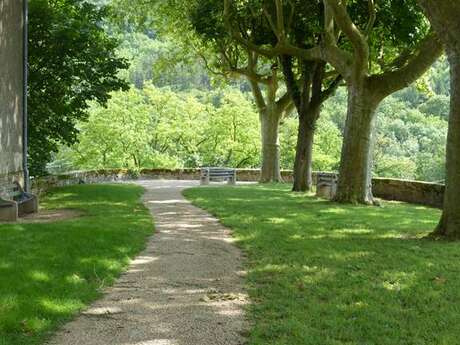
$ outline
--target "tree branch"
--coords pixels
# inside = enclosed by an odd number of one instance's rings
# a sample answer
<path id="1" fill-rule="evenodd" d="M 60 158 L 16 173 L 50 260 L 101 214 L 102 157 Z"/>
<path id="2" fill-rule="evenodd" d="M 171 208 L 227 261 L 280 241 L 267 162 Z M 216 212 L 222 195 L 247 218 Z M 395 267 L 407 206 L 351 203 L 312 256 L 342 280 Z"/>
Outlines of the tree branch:
<path id="1" fill-rule="evenodd" d="M 372 30 L 376 20 L 376 10 L 374 0 L 368 0 L 369 20 L 366 27 L 365 31 L 365 35 L 367 38 L 370 34 Z"/>
<path id="2" fill-rule="evenodd" d="M 333 95 L 333 94 L 341 84 L 343 80 L 343 77 L 340 75 L 334 79 L 328 87 L 328 88 L 322 91 L 320 98 L 320 102 L 322 103 L 324 102 Z"/>
<path id="3" fill-rule="evenodd" d="M 270 80 L 270 78 L 265 78 L 262 76 L 254 72 L 247 68 L 233 68 L 228 70 L 229 73 L 233 73 L 244 76 L 249 80 L 251 80 L 257 83 L 261 83 L 267 85 L 269 84 Z"/>
<path id="4" fill-rule="evenodd" d="M 266 107 L 266 105 L 262 92 L 258 83 L 252 80 L 249 80 L 256 104 L 259 111 L 263 111 Z"/>
<path id="5" fill-rule="evenodd" d="M 280 97 L 276 103 L 276 105 L 280 112 L 285 112 L 287 108 L 288 108 L 293 104 L 291 96 L 289 92 L 287 92 L 281 97 Z"/>
<path id="6" fill-rule="evenodd" d="M 279 42 L 282 43 L 285 41 L 285 29 L 284 16 L 283 5 L 281 0 L 275 0 L 276 10 L 277 26 L 277 30 L 279 37 Z"/>
<path id="7" fill-rule="evenodd" d="M 285 51 L 295 47 L 289 45 L 281 44 L 280 42 L 274 47 L 269 47 L 267 46 L 263 47 L 256 44 L 247 39 L 242 36 L 241 32 L 236 31 L 230 20 L 230 2 L 233 0 L 224 0 L 224 22 L 227 29 L 233 38 L 240 44 L 244 47 L 260 55 L 265 56 L 269 58 L 274 58 L 280 55 Z M 303 49 L 302 55 L 309 57 L 309 60 L 315 60 L 320 59 L 318 49 L 313 48 L 311 49 Z M 268 14 L 266 13 L 268 19 L 273 30 L 277 30 L 273 33 L 278 36 L 280 33 L 278 31 L 278 24 L 275 25 Z"/>
<path id="8" fill-rule="evenodd" d="M 350 73 L 350 67 L 355 59 L 351 54 L 339 48 L 335 45 L 323 43 L 315 47 L 306 49 L 297 47 L 282 39 L 275 47 L 264 46 L 259 46 L 242 36 L 240 32 L 234 30 L 230 20 L 230 2 L 233 0 L 224 0 L 224 21 L 227 29 L 235 41 L 247 49 L 260 55 L 266 56 L 268 58 L 274 58 L 283 55 L 289 55 L 294 56 L 302 60 L 307 60 L 311 61 L 320 60 L 328 62 L 345 78 L 349 77 Z M 279 32 L 275 32 L 278 38 L 280 34 Z M 326 1 L 337 1 L 335 0 L 323 0 Z M 271 26 L 275 25 L 273 22 Z M 284 20 L 282 23 L 284 26 Z"/>
<path id="9" fill-rule="evenodd" d="M 321 60 L 329 63 L 342 75 L 346 78 L 350 75 L 350 67 L 353 63 L 353 57 L 347 52 L 342 50 L 336 46 L 331 45 L 321 44 L 313 48 L 308 49 L 298 48 L 287 43 L 283 46 L 279 46 L 278 51 L 282 54 L 294 56 L 302 60 L 308 60 L 312 61 L 317 60 Z"/>
<path id="10" fill-rule="evenodd" d="M 331 9 L 327 2 L 324 2 L 324 27 L 325 43 L 331 45 L 336 45 L 337 41 L 337 38 L 335 34 L 336 33 L 333 14 Z"/>
<path id="11" fill-rule="evenodd" d="M 263 6 L 263 11 L 268 22 L 270 26 L 270 27 L 277 37 L 278 40 L 282 39 L 278 36 L 278 32 L 277 27 L 273 21 L 273 20 L 270 14 L 265 6 Z"/>
<path id="12" fill-rule="evenodd" d="M 205 67 L 209 72 L 215 75 L 221 76 L 226 78 L 227 76 L 228 75 L 224 72 L 218 71 L 212 68 L 209 63 L 208 60 L 204 54 L 198 51 L 197 53 L 199 57 L 203 60 Z"/>
<path id="13" fill-rule="evenodd" d="M 302 93 L 296 79 L 295 78 L 293 70 L 293 60 L 291 56 L 285 55 L 281 55 L 280 60 L 285 80 L 286 86 L 290 95 L 290 97 L 297 108 L 300 109 L 302 105 Z"/>
<path id="14" fill-rule="evenodd" d="M 350 41 L 354 49 L 355 72 L 361 75 L 367 73 L 367 69 L 369 54 L 369 48 L 365 37 L 352 21 L 348 13 L 345 0 L 324 0 L 331 9 L 335 20 L 340 29 L 341 29 Z"/>
<path id="15" fill-rule="evenodd" d="M 369 79 L 371 86 L 376 88 L 383 97 L 393 93 L 403 88 L 408 86 L 417 80 L 443 53 L 443 47 L 437 36 L 434 32 L 430 32 L 419 44 L 418 48 L 412 55 L 412 56 L 404 66 L 395 70 L 371 77 Z"/>
<path id="16" fill-rule="evenodd" d="M 288 24 L 286 30 L 289 34 L 291 32 L 292 26 L 293 21 L 295 13 L 295 5 L 293 1 L 292 0 L 288 0 L 288 1 L 290 5 L 291 9 L 288 20 Z"/>

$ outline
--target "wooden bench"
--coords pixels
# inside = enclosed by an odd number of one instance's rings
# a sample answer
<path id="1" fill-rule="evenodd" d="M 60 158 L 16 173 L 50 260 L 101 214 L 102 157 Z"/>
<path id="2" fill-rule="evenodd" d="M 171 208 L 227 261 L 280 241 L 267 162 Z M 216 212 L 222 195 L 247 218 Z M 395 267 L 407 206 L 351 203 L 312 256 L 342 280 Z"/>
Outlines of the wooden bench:
<path id="1" fill-rule="evenodd" d="M 316 191 L 316 195 L 321 198 L 332 199 L 335 197 L 337 190 L 337 186 L 338 178 L 337 174 L 333 173 L 318 173 L 317 176 Z"/>
<path id="2" fill-rule="evenodd" d="M 27 193 L 23 190 L 19 183 L 15 182 L 6 183 L 0 184 L 0 221 L 17 221 L 17 218 L 25 214 L 34 213 L 38 211 L 38 198 L 32 194 Z"/>
<path id="3" fill-rule="evenodd" d="M 201 178 L 200 180 L 202 185 L 208 185 L 211 181 L 215 181 L 220 182 L 225 181 L 229 184 L 236 185 L 236 169 L 226 168 L 207 167 L 201 169 Z"/>

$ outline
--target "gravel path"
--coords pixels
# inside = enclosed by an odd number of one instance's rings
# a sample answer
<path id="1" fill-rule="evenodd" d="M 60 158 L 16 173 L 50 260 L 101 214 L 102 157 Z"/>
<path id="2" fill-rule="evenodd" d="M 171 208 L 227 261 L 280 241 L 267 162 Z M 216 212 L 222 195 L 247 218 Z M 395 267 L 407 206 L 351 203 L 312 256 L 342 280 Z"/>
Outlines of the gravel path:
<path id="1" fill-rule="evenodd" d="M 243 306 L 247 300 L 242 287 L 243 274 L 241 253 L 232 243 L 229 231 L 210 215 L 186 201 L 181 194 L 182 189 L 196 185 L 193 181 L 142 181 L 138 183 L 147 189 L 143 199 L 155 219 L 156 231 L 149 241 L 147 248 L 133 261 L 127 273 L 123 274 L 113 287 L 107 289 L 104 297 L 63 328 L 48 344 L 53 345 L 244 345 L 244 334 L 247 327 L 243 312 Z"/>

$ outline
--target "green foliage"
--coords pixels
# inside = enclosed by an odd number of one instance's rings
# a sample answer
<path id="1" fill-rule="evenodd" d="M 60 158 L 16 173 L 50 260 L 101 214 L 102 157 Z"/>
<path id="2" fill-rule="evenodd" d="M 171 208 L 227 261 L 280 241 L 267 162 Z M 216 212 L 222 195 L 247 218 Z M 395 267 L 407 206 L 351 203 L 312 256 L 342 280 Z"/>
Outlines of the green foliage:
<path id="1" fill-rule="evenodd" d="M 439 95 L 443 95 L 450 96 L 450 71 L 449 64 L 445 56 L 444 56 L 435 63 L 432 68 L 429 78 L 432 86 L 433 92 Z"/>
<path id="2" fill-rule="evenodd" d="M 318 120 L 318 126 L 314 140 L 314 154 L 313 169 L 317 171 L 337 171 L 339 167 L 339 159 L 341 151 L 343 138 L 339 129 L 336 125 L 325 116 L 324 116 Z"/>
<path id="3" fill-rule="evenodd" d="M 117 34 L 121 43 L 117 51 L 119 56 L 127 59 L 131 64 L 129 69 L 120 73 L 120 77 L 136 85 L 138 90 L 113 93 L 114 98 L 107 109 L 93 104 L 90 111 L 91 115 L 90 124 L 78 123 L 84 133 L 77 137 L 82 141 L 69 149 L 63 146 L 52 167 L 53 171 L 67 170 L 71 168 L 86 169 L 121 167 L 136 169 L 144 167 L 194 167 L 202 165 L 230 165 L 236 167 L 258 167 L 260 162 L 259 126 L 255 109 L 249 100 L 247 83 L 236 84 L 242 92 L 226 87 L 228 81 L 221 84 L 223 88 L 212 91 L 210 87 L 216 78 L 206 72 L 201 62 L 196 61 L 193 49 L 183 46 L 189 38 L 192 46 L 199 45 L 195 36 L 182 32 L 186 25 L 176 29 L 185 36 L 179 40 L 175 32 L 160 39 L 147 29 L 142 33 L 133 33 L 130 26 Z M 419 83 L 397 93 L 385 101 L 379 110 L 375 151 L 374 174 L 380 176 L 436 181 L 444 180 L 444 162 L 449 86 L 448 63 L 442 58 Z M 314 149 L 314 169 L 337 171 L 339 162 L 345 120 L 347 96 L 345 90 L 340 90 L 323 105 L 322 114 L 318 123 Z M 295 155 L 295 146 L 297 139 L 297 119 L 291 115 L 284 119 L 281 128 L 281 166 L 285 169 L 292 169 Z M 181 20 L 189 21 L 177 15 L 164 19 L 179 27 Z M 238 140 L 234 140 L 232 130 L 234 118 L 237 124 Z M 183 7 L 188 11 L 193 3 L 180 4 L 176 11 Z M 264 60 L 259 69 L 262 74 L 268 65 Z"/>
<path id="4" fill-rule="evenodd" d="M 195 204 L 208 210 L 219 218 L 223 224 L 232 228 L 234 236 L 247 255 L 246 265 L 248 292 L 255 303 L 249 307 L 248 316 L 253 326 L 249 334 L 249 345 L 319 345 L 342 345 L 375 344 L 384 345 L 407 344 L 456 344 L 460 335 L 457 304 L 453 302 L 460 298 L 460 278 L 456 259 L 460 248 L 459 244 L 424 240 L 420 239 L 430 233 L 439 220 L 440 210 L 401 203 L 383 203 L 383 207 L 375 208 L 342 205 L 288 191 L 289 186 L 272 185 L 231 188 L 198 188 L 186 190 L 185 195 Z"/>
<path id="5" fill-rule="evenodd" d="M 419 107 L 419 110 L 425 114 L 430 115 L 438 116 L 443 119 L 448 120 L 450 111 L 450 97 L 446 95 L 435 95 L 431 97 Z"/>
<path id="6" fill-rule="evenodd" d="M 437 116 L 428 116 L 415 109 L 411 109 L 406 103 L 398 102 L 391 97 L 384 101 L 379 110 L 378 119 L 378 136 L 376 145 L 375 176 L 397 177 L 431 181 L 443 180 L 445 171 L 444 167 L 447 130 L 447 122 Z"/>
<path id="7" fill-rule="evenodd" d="M 103 30 L 102 23 L 107 14 L 106 8 L 98 8 L 82 0 L 30 0 L 29 57 L 29 125 L 31 174 L 36 175 L 43 174 L 46 163 L 51 160 L 51 153 L 57 151 L 59 144 L 71 144 L 76 141 L 78 132 L 76 123 L 87 118 L 88 101 L 96 101 L 102 104 L 106 103 L 110 92 L 128 86 L 117 75 L 118 70 L 127 68 L 126 62 L 114 54 L 118 43 Z"/>
<path id="8" fill-rule="evenodd" d="M 63 149 L 58 158 L 70 161 L 74 167 L 82 169 L 107 168 L 132 168 L 153 167 L 172 168 L 177 167 L 216 166 L 254 167 L 258 165 L 260 152 L 258 116 L 247 96 L 234 89 L 228 88 L 224 90 L 207 93 L 192 91 L 185 93 L 177 93 L 167 89 L 162 89 L 146 84 L 142 90 L 134 88 L 127 92 L 118 92 L 114 93 L 106 108 L 96 105 L 92 107 L 88 121 L 80 124 L 80 141 L 70 149 Z"/>
<path id="9" fill-rule="evenodd" d="M 260 160 L 259 125 L 257 112 L 248 95 L 233 88 L 228 88 L 200 92 L 192 89 L 180 92 L 153 86 L 147 82 L 142 90 L 133 88 L 127 92 L 115 92 L 106 109 L 95 104 L 91 107 L 89 123 L 81 122 L 79 126 L 82 132 L 79 136 L 80 143 L 69 148 L 63 147 L 51 168 L 55 171 L 74 169 L 124 168 L 136 169 L 145 168 L 166 168 L 228 165 L 243 168 L 259 168 Z M 412 86 L 384 100 L 378 112 L 374 166 L 374 175 L 378 176 L 433 181 L 443 181 L 445 172 L 445 144 L 448 121 L 442 116 L 442 109 L 448 109 L 445 96 L 435 94 L 429 97 Z M 317 127 L 314 149 L 313 168 L 320 171 L 338 171 L 346 111 L 346 91 L 340 88 L 335 96 L 325 102 Z M 292 116 L 284 119 L 280 130 L 281 156 L 281 166 L 285 169 L 293 169 L 298 120 Z M 441 68 L 442 64 L 434 67 L 426 78 L 431 81 Z M 430 82 L 429 87 L 434 90 L 434 83 Z"/>
<path id="10" fill-rule="evenodd" d="M 435 181 L 444 179 L 444 163 L 447 110 L 449 106 L 447 99 L 449 86 L 448 65 L 442 58 L 428 74 L 414 85 L 397 93 L 383 104 L 379 110 L 377 127 L 374 169 L 375 175 Z M 161 47 L 167 46 L 166 51 L 161 49 L 154 64 L 158 75 L 176 74 L 173 66 L 183 64 L 193 65 L 192 61 L 178 63 L 181 57 L 197 54 L 206 57 L 207 67 L 227 77 L 234 77 L 228 70 L 246 67 L 247 60 L 246 51 L 236 44 L 224 22 L 222 1 L 213 0 L 197 1 L 134 1 L 137 9 L 127 12 L 131 0 L 116 0 L 113 8 L 146 28 L 155 28 L 162 37 Z M 429 25 L 416 1 L 376 0 L 376 19 L 369 37 L 371 73 L 390 71 L 406 63 L 413 50 L 429 31 Z M 314 156 L 314 170 L 338 170 L 346 110 L 346 93 L 342 90 L 324 104 L 315 139 Z M 266 15 L 271 15 L 274 22 L 274 1 L 231 1 L 229 19 L 235 30 L 254 44 L 272 46 L 277 42 Z M 290 23 L 286 33 L 291 43 L 303 47 L 315 45 L 321 37 L 322 23 L 322 1 L 294 1 L 284 2 L 285 23 Z M 290 170 L 293 166 L 298 122 L 292 117 L 284 118 L 281 130 L 281 166 Z M 201 162 L 225 162 L 225 154 L 214 148 L 207 141 L 199 146 L 206 149 L 198 157 L 196 152 L 184 152 L 178 149 L 170 151 L 169 157 L 181 157 L 175 161 L 180 165 L 192 166 Z M 367 1 L 350 0 L 347 7 L 351 17 L 358 27 L 364 30 L 369 20 L 369 10 Z M 257 66 L 257 72 L 264 76 L 276 62 L 261 57 Z M 342 37 L 338 43 L 342 49 L 351 49 L 348 40 Z M 193 88 L 186 77 L 178 80 L 188 86 L 183 89 L 173 86 L 176 91 Z M 166 85 L 152 74 L 153 83 L 157 86 Z M 218 122 L 213 120 L 210 132 L 218 131 Z M 133 47 L 132 56 L 136 58 L 136 51 L 141 50 Z M 256 166 L 256 159 L 246 166 Z"/>
<path id="11" fill-rule="evenodd" d="M 171 89 L 180 91 L 193 88 L 206 89 L 210 89 L 210 78 L 202 63 L 198 60 L 179 44 L 171 40 L 166 39 L 162 40 L 153 38 L 144 33 L 135 33 L 124 33 L 119 35 L 121 44 L 117 50 L 119 56 L 127 59 L 130 63 L 129 69 L 120 73 L 121 77 L 133 84 L 138 88 L 142 88 L 145 83 L 150 81 L 159 87 L 170 87 Z"/>
<path id="12" fill-rule="evenodd" d="M 128 265 L 130 260 L 144 248 L 146 239 L 152 232 L 153 226 L 150 214 L 139 201 L 143 191 L 141 187 L 129 185 L 88 185 L 69 187 L 55 190 L 41 200 L 41 206 L 46 210 L 69 208 L 83 213 L 83 217 L 50 223 L 34 223 L 0 224 L 0 316 L 0 345 L 29 345 L 42 344 L 49 334 L 65 321 L 68 321 L 93 301 L 101 296 L 102 289 L 110 285 Z"/>
<path id="13" fill-rule="evenodd" d="M 214 102 L 218 101 L 219 103 L 212 107 L 210 116 L 205 120 L 205 124 L 201 133 L 204 141 L 200 147 L 200 152 L 202 162 L 206 162 L 208 166 L 230 166 L 239 168 L 248 167 L 257 167 L 260 160 L 260 134 L 258 116 L 253 104 L 248 100 L 248 96 L 234 90 L 227 89 L 213 95 Z"/>
<path id="14" fill-rule="evenodd" d="M 340 131 L 336 124 L 331 120 L 327 111 L 323 111 L 323 115 L 318 120 L 314 141 L 313 156 L 313 170 L 318 171 L 338 171 L 338 166 L 343 137 Z M 298 120 L 295 118 L 288 118 L 283 123 L 280 130 L 281 146 L 281 166 L 286 169 L 292 169 L 294 162 L 296 152 L 295 151 L 296 145 Z"/>
<path id="15" fill-rule="evenodd" d="M 416 0 L 375 0 L 376 12 L 376 19 L 368 41 L 371 48 L 371 57 L 372 61 L 376 62 L 380 69 L 388 69 L 387 64 L 402 53 L 404 58 L 409 51 L 406 49 L 413 49 L 420 40 L 424 38 L 430 27 L 428 22 L 424 16 L 422 11 L 418 5 Z M 364 31 L 369 20 L 368 1 L 351 0 L 348 6 L 350 15 L 355 23 Z"/>

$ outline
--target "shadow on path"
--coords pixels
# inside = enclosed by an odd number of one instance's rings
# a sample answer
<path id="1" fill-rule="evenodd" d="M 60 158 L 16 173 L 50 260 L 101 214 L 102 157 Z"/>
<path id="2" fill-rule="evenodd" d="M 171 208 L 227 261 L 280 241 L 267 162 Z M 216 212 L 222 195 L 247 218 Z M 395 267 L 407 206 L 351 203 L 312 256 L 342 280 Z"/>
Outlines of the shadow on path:
<path id="1" fill-rule="evenodd" d="M 138 181 L 145 188 L 144 203 L 150 210 L 155 220 L 156 230 L 145 249 L 131 264 L 129 269 L 106 293 L 103 299 L 95 303 L 77 318 L 68 324 L 50 341 L 49 345 L 133 345 L 237 345 L 245 343 L 243 335 L 247 326 L 244 318 L 243 307 L 247 299 L 243 289 L 242 257 L 239 249 L 233 245 L 229 230 L 207 213 L 191 205 L 180 193 L 185 188 L 195 186 L 197 182 L 185 181 Z"/>

